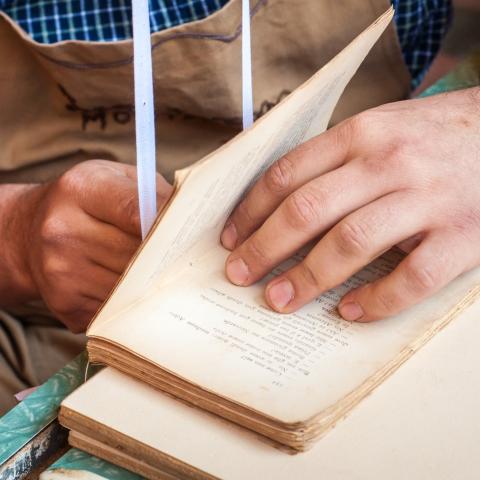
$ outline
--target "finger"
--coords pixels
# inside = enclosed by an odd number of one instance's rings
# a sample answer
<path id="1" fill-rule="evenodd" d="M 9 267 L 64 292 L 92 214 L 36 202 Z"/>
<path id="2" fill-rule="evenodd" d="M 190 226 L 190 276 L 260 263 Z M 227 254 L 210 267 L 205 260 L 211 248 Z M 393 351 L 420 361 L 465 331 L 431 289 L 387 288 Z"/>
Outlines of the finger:
<path id="1" fill-rule="evenodd" d="M 258 280 L 280 263 L 296 252 L 304 245 L 326 231 L 351 212 L 389 193 L 390 185 L 379 176 L 365 170 L 363 162 L 351 162 L 310 182 L 289 196 L 258 230 L 235 250 L 227 259 L 226 274 L 231 282 L 238 285 L 248 285 Z"/>
<path id="2" fill-rule="evenodd" d="M 84 223 L 84 228 L 81 234 L 82 235 L 83 243 L 91 245 L 85 252 L 87 258 L 97 265 L 105 268 L 117 274 L 121 274 L 140 245 L 140 238 L 124 232 L 110 224 L 106 224 L 95 219 L 89 221 Z"/>
<path id="3" fill-rule="evenodd" d="M 77 279 L 76 278 L 77 289 L 83 296 L 103 302 L 109 295 L 119 278 L 119 274 L 92 263 L 80 272 Z"/>
<path id="4" fill-rule="evenodd" d="M 61 220 L 56 220 L 50 230 L 50 240 L 55 248 L 49 255 L 56 271 L 64 272 L 69 269 L 64 267 L 68 260 L 75 256 L 77 265 L 83 264 L 86 259 L 118 274 L 122 273 L 126 265 L 140 244 L 140 237 L 124 232 L 120 229 L 110 224 L 105 223 L 92 217 L 87 213 L 79 209 L 78 210 L 63 216 Z M 60 263 L 61 269 L 56 268 Z"/>
<path id="5" fill-rule="evenodd" d="M 225 229 L 221 236 L 221 240 L 224 247 L 231 250 L 245 239 L 265 221 L 285 198 L 306 183 L 317 177 L 333 170 L 345 163 L 348 156 L 350 141 L 350 135 L 349 124 L 345 122 L 304 143 L 273 164 L 264 174 L 234 211 L 227 222 Z"/>
<path id="6" fill-rule="evenodd" d="M 109 170 L 111 176 L 125 176 L 129 178 L 137 185 L 137 167 L 132 165 L 118 162 L 96 160 L 105 170 Z M 169 183 L 166 180 L 163 176 L 156 172 L 156 186 L 158 206 L 160 210 L 170 197 L 174 187 Z"/>
<path id="7" fill-rule="evenodd" d="M 413 235 L 425 224 L 427 212 L 417 210 L 413 216 L 411 212 L 411 195 L 404 192 L 395 192 L 368 205 L 348 216 L 327 233 L 305 258 L 302 262 L 270 282 L 266 287 L 265 296 L 268 303 L 273 309 L 282 312 L 293 312 L 326 291 L 342 283 L 374 259 L 400 241 Z"/>
<path id="8" fill-rule="evenodd" d="M 71 331 L 74 333 L 80 333 L 85 331 L 91 320 L 103 303 L 95 299 L 88 298 L 84 298 L 79 306 L 70 310 L 71 311 L 56 315 L 59 320 Z"/>
<path id="9" fill-rule="evenodd" d="M 366 322 L 386 318 L 412 306 L 435 293 L 459 275 L 473 266 L 470 258 L 469 249 L 459 244 L 459 238 L 449 234 L 436 232 L 428 235 L 419 246 L 408 255 L 397 267 L 394 271 L 382 279 L 349 292 L 341 301 L 339 305 L 339 311 L 344 319 L 353 321 Z"/>
<path id="10" fill-rule="evenodd" d="M 94 181 L 82 191 L 80 205 L 83 209 L 93 217 L 104 222 L 115 226 L 127 233 L 138 236 L 141 234 L 137 183 L 135 174 L 130 170 L 134 167 L 124 165 L 122 170 L 110 169 L 98 169 L 98 174 Z M 157 202 L 160 207 L 167 202 L 173 188 L 157 173 Z"/>

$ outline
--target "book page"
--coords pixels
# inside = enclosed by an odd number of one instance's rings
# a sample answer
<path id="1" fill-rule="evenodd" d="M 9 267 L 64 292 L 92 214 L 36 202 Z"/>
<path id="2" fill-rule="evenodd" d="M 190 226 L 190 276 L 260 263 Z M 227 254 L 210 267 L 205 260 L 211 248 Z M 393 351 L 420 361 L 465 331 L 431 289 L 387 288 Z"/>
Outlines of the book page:
<path id="1" fill-rule="evenodd" d="M 402 355 L 437 321 L 442 322 L 444 317 L 479 280 L 477 271 L 462 277 L 432 299 L 388 321 L 367 325 L 343 322 L 335 313 L 336 302 L 350 288 L 375 279 L 389 271 L 398 259 L 383 257 L 336 289 L 324 295 L 294 314 L 280 315 L 269 310 L 263 300 L 264 281 L 246 289 L 229 284 L 222 273 L 227 252 L 219 246 L 220 232 L 228 215 L 245 191 L 270 164 L 296 145 L 325 129 L 334 106 L 349 79 L 392 17 L 390 11 L 366 31 L 321 71 L 249 130 L 183 174 L 184 180 L 181 189 L 112 297 L 89 329 L 88 335 L 113 342 L 197 385 L 286 423 L 304 421 L 333 405 Z"/>
<path id="2" fill-rule="evenodd" d="M 280 104 L 255 123 L 253 127 L 238 136 L 189 170 L 180 172 L 182 185 L 161 220 L 155 227 L 123 278 L 88 330 L 87 334 L 98 335 L 97 326 L 111 320 L 114 314 L 141 298 L 152 285 L 169 280 L 194 258 L 218 246 L 221 230 L 231 211 L 255 180 L 275 161 L 301 143 L 320 133 L 326 129 L 333 110 L 342 92 L 370 50 L 391 20 L 394 12 L 390 9 L 321 70 Z"/>
<path id="3" fill-rule="evenodd" d="M 332 406 L 402 354 L 415 348 L 415 344 L 424 333 L 448 314 L 473 286 L 480 284 L 480 269 L 462 276 L 434 297 L 393 318 L 369 324 L 352 323 L 342 320 L 335 311 L 340 298 L 350 289 L 375 280 L 391 271 L 403 255 L 395 251 L 388 252 L 338 287 L 321 296 L 295 313 L 279 314 L 270 310 L 262 299 L 265 285 L 272 277 L 302 259 L 300 255 L 294 256 L 256 285 L 246 288 L 234 286 L 225 279 L 223 270 L 227 253 L 219 247 L 216 251 L 190 263 L 176 279 L 151 291 L 149 296 L 116 316 L 112 322 L 97 327 L 96 334 L 141 355 L 153 363 L 203 388 L 285 423 L 306 421 L 325 409 Z"/>
<path id="4" fill-rule="evenodd" d="M 63 402 L 64 406 L 138 442 L 137 449 L 123 451 L 143 460 L 146 445 L 219 478 L 232 480 L 259 479 L 292 480 L 317 480 L 323 478 L 330 480 L 415 479 L 477 479 L 480 469 L 478 408 L 480 388 L 478 339 L 480 335 L 480 302 L 465 312 L 364 401 L 308 452 L 290 456 L 257 439 L 256 435 L 229 422 L 184 404 L 110 368 L 105 369 L 78 389 Z"/>

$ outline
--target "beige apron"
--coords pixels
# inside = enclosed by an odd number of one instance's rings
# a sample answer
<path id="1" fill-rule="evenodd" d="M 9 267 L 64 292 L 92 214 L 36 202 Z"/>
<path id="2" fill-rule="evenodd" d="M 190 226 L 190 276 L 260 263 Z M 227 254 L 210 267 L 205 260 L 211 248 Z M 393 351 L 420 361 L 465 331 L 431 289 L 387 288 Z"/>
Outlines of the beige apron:
<path id="1" fill-rule="evenodd" d="M 0 56 L 2 63 L 0 78 L 0 183 L 39 182 L 54 178 L 77 162 L 98 157 L 132 164 L 135 160 L 133 92 L 132 41 L 98 43 L 69 41 L 48 45 L 35 43 L 2 13 L 0 17 Z M 192 163 L 218 147 L 240 131 L 241 120 L 241 0 L 231 0 L 226 6 L 206 19 L 152 34 L 155 87 L 158 170 L 171 181 L 174 170 Z M 390 6 L 387 0 L 251 0 L 255 114 L 259 117 L 308 78 Z M 393 24 L 385 33 L 369 55 L 345 93 L 334 115 L 335 121 L 375 105 L 403 98 L 409 94 L 409 74 L 403 62 Z M 25 328 L 14 323 L 20 317 L 4 314 L 2 328 L 9 333 L 0 338 L 0 355 L 4 356 L 11 372 L 2 374 L 0 366 L 0 384 L 12 391 L 43 381 L 71 352 L 56 356 L 57 361 L 39 371 L 36 365 L 63 349 L 68 335 L 63 331 L 54 343 L 51 334 L 33 336 L 37 345 L 29 347 L 30 336 L 22 331 L 54 328 L 51 324 L 34 321 L 27 315 L 20 316 Z M 0 395 L 0 409 L 8 404 Z"/>

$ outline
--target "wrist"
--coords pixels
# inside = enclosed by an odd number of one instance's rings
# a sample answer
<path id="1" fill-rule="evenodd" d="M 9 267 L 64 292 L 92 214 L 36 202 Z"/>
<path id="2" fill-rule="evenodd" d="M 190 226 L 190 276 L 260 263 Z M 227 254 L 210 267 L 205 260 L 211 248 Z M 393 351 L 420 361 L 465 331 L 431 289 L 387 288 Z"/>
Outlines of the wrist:
<path id="1" fill-rule="evenodd" d="M 2 246 L 2 255 L 0 259 L 0 305 L 9 306 L 36 299 L 40 296 L 32 276 L 29 264 L 30 225 L 34 218 L 36 209 L 43 189 L 38 185 L 5 185 L 0 187 L 0 242 Z"/>

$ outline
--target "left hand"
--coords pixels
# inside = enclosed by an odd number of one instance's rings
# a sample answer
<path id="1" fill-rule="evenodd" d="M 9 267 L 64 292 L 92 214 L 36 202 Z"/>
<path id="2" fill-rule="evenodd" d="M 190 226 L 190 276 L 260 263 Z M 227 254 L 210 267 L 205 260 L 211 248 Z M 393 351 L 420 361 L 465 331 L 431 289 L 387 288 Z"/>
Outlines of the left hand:
<path id="1" fill-rule="evenodd" d="M 394 245 L 408 244 L 411 251 L 392 273 L 373 283 L 349 292 L 339 303 L 339 312 L 346 320 L 369 321 L 393 315 L 433 294 L 460 274 L 480 264 L 480 87 L 426 98 L 393 103 L 369 110 L 351 118 L 297 148 L 274 164 L 256 184 L 232 214 L 221 237 L 222 244 L 232 251 L 226 262 L 226 275 L 234 284 L 246 286 L 256 282 L 311 240 L 319 239 L 304 261 L 268 283 L 265 292 L 266 301 L 275 311 L 288 313 L 296 310 L 324 292 L 338 285 Z"/>

